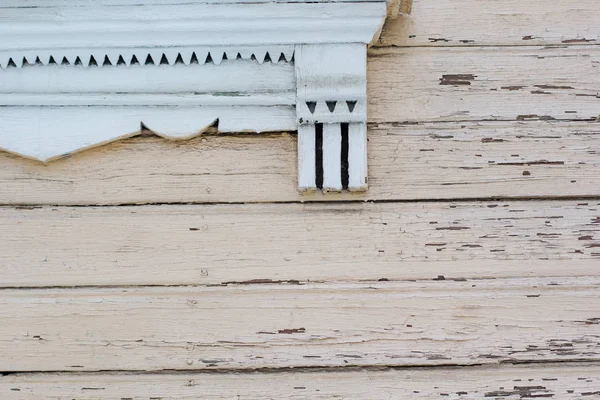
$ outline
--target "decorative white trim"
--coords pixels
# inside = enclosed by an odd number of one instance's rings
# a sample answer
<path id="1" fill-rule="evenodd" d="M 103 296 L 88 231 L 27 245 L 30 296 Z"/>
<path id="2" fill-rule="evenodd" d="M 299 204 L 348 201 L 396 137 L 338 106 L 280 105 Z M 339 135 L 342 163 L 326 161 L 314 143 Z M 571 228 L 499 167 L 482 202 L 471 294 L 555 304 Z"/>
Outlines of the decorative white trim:
<path id="1" fill-rule="evenodd" d="M 367 186 L 366 157 L 366 46 L 377 37 L 386 16 L 386 0 L 192 0 L 94 0 L 3 0 L 0 6 L 0 149 L 46 162 L 73 152 L 137 134 L 143 127 L 169 139 L 188 138 L 216 125 L 221 132 L 253 132 L 298 130 L 299 189 L 304 190 L 365 190 Z"/>

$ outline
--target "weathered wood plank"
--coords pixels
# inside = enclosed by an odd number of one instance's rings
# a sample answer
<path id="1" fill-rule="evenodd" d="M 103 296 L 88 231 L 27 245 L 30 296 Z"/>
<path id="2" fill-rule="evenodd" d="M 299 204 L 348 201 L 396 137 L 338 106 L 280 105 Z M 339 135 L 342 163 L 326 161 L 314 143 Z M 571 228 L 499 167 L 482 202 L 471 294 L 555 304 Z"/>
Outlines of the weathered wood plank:
<path id="1" fill-rule="evenodd" d="M 497 367 L 416 369 L 388 370 L 363 370 L 266 373 L 206 374 L 199 373 L 173 374 L 28 374 L 0 377 L 0 394 L 4 400 L 28 400 L 48 398 L 88 400 L 139 399 L 230 399 L 238 398 L 246 400 L 281 399 L 407 399 L 416 396 L 420 399 L 503 399 L 543 397 L 559 399 L 594 398 L 600 394 L 600 365 L 586 364 L 562 364 L 515 366 L 505 365 Z"/>
<path id="2" fill-rule="evenodd" d="M 371 122 L 498 120 L 522 120 L 535 119 L 558 120 L 595 119 L 599 116 L 600 66 L 600 46 L 578 46 L 569 48 L 545 47 L 529 47 L 405 48 L 375 48 L 369 52 L 369 118 Z"/>
<path id="3" fill-rule="evenodd" d="M 555 1 L 550 4 L 545 0 L 438 0 L 434 1 L 422 0 L 414 0 L 411 14 L 387 21 L 379 45 L 388 46 L 459 46 L 482 45 L 502 46 L 568 44 L 596 44 L 600 39 L 600 26 L 598 14 L 598 4 L 596 0 L 565 0 Z"/>
<path id="4" fill-rule="evenodd" d="M 326 366 L 389 366 L 493 364 L 511 362 L 600 360 L 600 301 L 600 277 L 575 278 L 531 278 L 466 281 L 386 282 L 290 285 L 252 285 L 230 287 L 90 289 L 0 290 L 0 318 L 3 322 L 0 332 L 0 371 L 49 371 L 239 369 Z"/>
<path id="5" fill-rule="evenodd" d="M 412 125 L 371 124 L 369 128 L 369 192 L 335 195 L 299 194 L 296 185 L 296 135 L 209 135 L 183 142 L 173 142 L 151 137 L 142 137 L 119 142 L 73 155 L 46 165 L 0 152 L 0 204 L 59 204 L 64 205 L 205 202 L 242 202 L 364 200 L 406 200 L 425 199 L 596 196 L 600 195 L 600 125 L 593 123 L 531 121 L 519 122 L 440 123 Z"/>
<path id="6" fill-rule="evenodd" d="M 600 201 L 575 201 L 447 203 L 392 203 L 225 205 L 51 208 L 0 208 L 0 285 L 7 287 L 98 285 L 139 285 L 220 284 L 225 282 L 266 281 L 336 281 L 433 279 L 443 275 L 446 279 L 552 276 L 595 276 L 600 274 Z"/>

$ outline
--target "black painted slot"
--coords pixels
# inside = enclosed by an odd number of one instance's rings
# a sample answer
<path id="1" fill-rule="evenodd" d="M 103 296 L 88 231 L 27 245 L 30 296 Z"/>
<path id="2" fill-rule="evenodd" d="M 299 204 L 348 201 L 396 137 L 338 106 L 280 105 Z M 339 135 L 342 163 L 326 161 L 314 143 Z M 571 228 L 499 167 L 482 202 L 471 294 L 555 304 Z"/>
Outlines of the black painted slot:
<path id="1" fill-rule="evenodd" d="M 323 124 L 318 122 L 315 126 L 315 184 L 318 189 L 322 190 L 323 188 L 324 173 L 323 172 Z"/>
<path id="2" fill-rule="evenodd" d="M 349 123 L 341 123 L 341 180 L 343 189 L 348 189 L 349 181 L 349 163 L 348 159 L 349 151 Z"/>

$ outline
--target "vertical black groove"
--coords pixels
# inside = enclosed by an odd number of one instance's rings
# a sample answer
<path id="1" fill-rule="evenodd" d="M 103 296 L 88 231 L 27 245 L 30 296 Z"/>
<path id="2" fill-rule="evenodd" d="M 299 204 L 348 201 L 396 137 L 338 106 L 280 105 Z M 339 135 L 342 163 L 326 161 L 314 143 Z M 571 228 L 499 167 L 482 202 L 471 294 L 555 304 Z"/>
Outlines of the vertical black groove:
<path id="1" fill-rule="evenodd" d="M 349 123 L 341 123 L 341 180 L 343 189 L 348 189 L 349 181 L 349 163 L 348 159 L 349 151 Z"/>
<path id="2" fill-rule="evenodd" d="M 315 126 L 315 184 L 318 189 L 323 190 L 323 124 L 318 122 Z"/>

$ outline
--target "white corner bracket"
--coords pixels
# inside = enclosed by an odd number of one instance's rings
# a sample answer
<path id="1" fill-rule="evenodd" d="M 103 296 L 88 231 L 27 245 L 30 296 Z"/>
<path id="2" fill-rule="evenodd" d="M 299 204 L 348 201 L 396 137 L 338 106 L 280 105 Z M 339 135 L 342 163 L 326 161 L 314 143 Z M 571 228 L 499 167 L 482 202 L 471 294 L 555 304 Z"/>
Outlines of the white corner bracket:
<path id="1" fill-rule="evenodd" d="M 367 189 L 366 100 L 366 54 L 368 45 L 378 38 L 387 12 L 398 0 L 78 0 L 0 0 L 0 149 L 45 162 L 85 149 L 135 135 L 145 128 L 167 139 L 191 138 L 214 126 L 221 132 L 249 132 L 298 131 L 298 186 L 301 191 L 359 191 Z"/>

